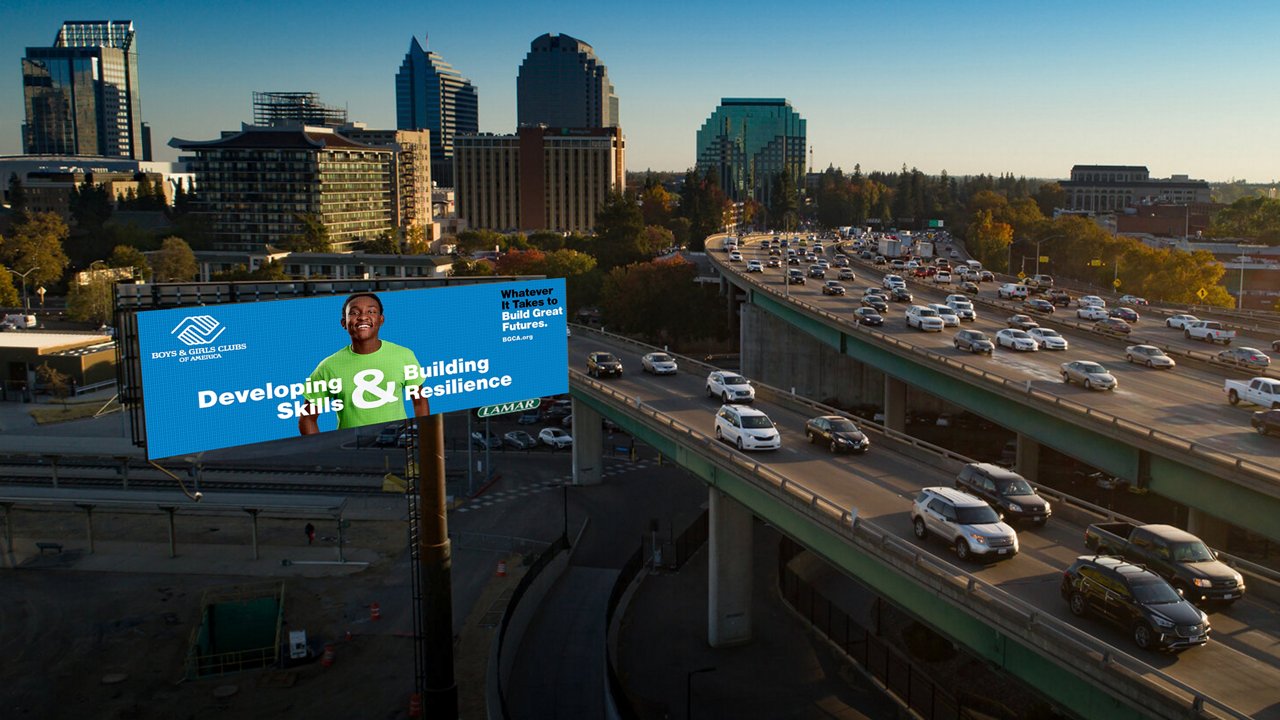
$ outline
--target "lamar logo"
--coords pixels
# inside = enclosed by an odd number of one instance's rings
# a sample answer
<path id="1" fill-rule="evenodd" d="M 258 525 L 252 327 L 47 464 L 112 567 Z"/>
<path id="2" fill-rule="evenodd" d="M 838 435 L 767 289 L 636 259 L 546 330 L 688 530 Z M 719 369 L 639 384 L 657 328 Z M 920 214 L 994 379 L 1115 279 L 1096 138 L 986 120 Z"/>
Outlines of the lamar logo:
<path id="1" fill-rule="evenodd" d="M 185 317 L 170 333 L 176 334 L 179 340 L 188 346 L 195 346 L 211 344 L 220 336 L 226 328 L 209 315 Z"/>

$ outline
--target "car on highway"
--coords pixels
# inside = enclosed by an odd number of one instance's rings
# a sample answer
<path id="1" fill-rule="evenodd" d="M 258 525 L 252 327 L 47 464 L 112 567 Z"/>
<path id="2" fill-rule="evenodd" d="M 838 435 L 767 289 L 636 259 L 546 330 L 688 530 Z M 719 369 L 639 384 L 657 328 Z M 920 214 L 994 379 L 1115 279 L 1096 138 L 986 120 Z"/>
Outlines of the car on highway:
<path id="1" fill-rule="evenodd" d="M 1274 340 L 1271 345 L 1273 351 L 1280 352 L 1280 340 Z"/>
<path id="2" fill-rule="evenodd" d="M 865 260 L 871 260 L 873 257 L 873 253 L 869 250 L 864 249 L 859 252 L 858 258 Z"/>
<path id="3" fill-rule="evenodd" d="M 1000 515 L 983 500 L 960 490 L 940 486 L 923 488 L 912 503 L 911 518 L 914 533 L 921 541 L 936 535 L 954 548 L 958 559 L 963 561 L 1008 559 L 1016 555 L 1019 550 L 1017 534 L 1012 527 L 1003 522 Z"/>
<path id="4" fill-rule="evenodd" d="M 1125 357 L 1128 362 L 1142 364 L 1149 368 L 1166 369 L 1171 369 L 1176 366 L 1176 362 L 1156 346 L 1142 344 L 1127 346 L 1125 352 Z"/>
<path id="5" fill-rule="evenodd" d="M 1145 298 L 1129 294 L 1125 294 L 1118 299 L 1118 303 L 1122 305 L 1137 306 L 1146 306 L 1150 304 Z"/>
<path id="6" fill-rule="evenodd" d="M 780 448 L 780 433 L 766 414 L 758 409 L 727 404 L 721 406 L 715 417 L 714 432 L 717 439 L 733 444 L 740 450 L 775 450 Z"/>
<path id="7" fill-rule="evenodd" d="M 742 255 L 738 250 L 733 250 L 729 252 L 729 262 L 740 262 L 744 259 Z"/>
<path id="8" fill-rule="evenodd" d="M 797 268 L 792 268 L 787 270 L 786 283 L 789 284 L 798 284 L 803 285 L 806 281 L 803 273 Z"/>
<path id="9" fill-rule="evenodd" d="M 1014 328 L 1007 328 L 1001 330 L 996 333 L 995 340 L 996 345 L 1009 348 L 1021 352 L 1033 352 L 1038 351 L 1039 347 L 1035 340 L 1030 337 L 1025 330 Z"/>
<path id="10" fill-rule="evenodd" d="M 861 325 L 874 326 L 883 326 L 883 317 L 878 313 L 876 308 L 869 306 L 864 306 L 854 310 L 854 317 L 857 323 Z M 866 303 L 866 297 L 862 302 Z"/>
<path id="11" fill-rule="evenodd" d="M 1280 435 L 1280 410 L 1272 409 L 1253 412 L 1250 421 L 1251 426 L 1261 435 L 1275 434 Z"/>
<path id="12" fill-rule="evenodd" d="M 1177 314 L 1166 319 L 1165 324 L 1168 328 L 1184 329 L 1188 325 L 1192 323 L 1200 322 L 1200 318 L 1189 314 Z"/>
<path id="13" fill-rule="evenodd" d="M 957 327 L 960 323 L 960 318 L 948 304 L 931 303 L 926 306 L 933 309 L 944 322 L 944 327 Z"/>
<path id="14" fill-rule="evenodd" d="M 789 257 L 785 260 L 788 266 L 794 266 L 798 267 L 800 264 L 800 259 L 794 255 Z"/>
<path id="15" fill-rule="evenodd" d="M 846 287 L 837 280 L 828 280 L 822 285 L 821 290 L 823 295 L 839 295 L 841 296 L 846 294 Z"/>
<path id="16" fill-rule="evenodd" d="M 1096 322 L 1092 329 L 1097 332 L 1127 335 L 1131 333 L 1132 329 L 1129 323 L 1119 318 L 1107 317 Z"/>
<path id="17" fill-rule="evenodd" d="M 834 261 L 834 265 L 839 268 L 846 268 L 850 266 L 850 261 L 847 255 L 837 255 Z"/>
<path id="18" fill-rule="evenodd" d="M 940 332 L 944 329 L 945 323 L 931 307 L 917 305 L 910 305 L 905 312 L 905 319 L 906 325 L 928 333 L 934 331 Z"/>
<path id="19" fill-rule="evenodd" d="M 1024 314 L 1016 314 L 1007 318 L 1006 323 L 1008 327 L 1023 330 L 1028 330 L 1035 327 L 1039 327 L 1038 322 L 1029 316 Z"/>
<path id="20" fill-rule="evenodd" d="M 1220 351 L 1217 356 L 1218 360 L 1223 363 L 1251 369 L 1264 369 L 1270 366 L 1270 358 L 1259 349 L 1248 347 L 1236 347 Z"/>
<path id="21" fill-rule="evenodd" d="M 1026 299 L 1029 294 L 1029 290 L 1026 285 L 1015 283 L 1004 283 L 997 291 L 997 297 L 1001 299 Z"/>
<path id="22" fill-rule="evenodd" d="M 959 350 L 965 350 L 972 353 L 991 355 L 994 349 L 994 345 L 984 332 L 977 330 L 959 330 L 953 338 L 953 345 Z"/>
<path id="23" fill-rule="evenodd" d="M 825 278 L 825 268 L 816 264 L 814 265 L 810 265 L 808 269 L 808 276 L 814 278 Z"/>
<path id="24" fill-rule="evenodd" d="M 538 437 L 541 442 L 546 445 L 558 449 L 572 447 L 573 443 L 573 439 L 570 434 L 559 428 L 547 427 L 540 431 Z"/>
<path id="25" fill-rule="evenodd" d="M 995 276 L 993 272 L 988 270 L 981 270 L 979 273 L 977 282 L 995 282 Z"/>
<path id="26" fill-rule="evenodd" d="M 608 376 L 621 377 L 623 373 L 623 368 L 621 360 L 611 353 L 602 351 L 597 351 L 588 354 L 587 363 L 587 374 L 596 377 Z"/>
<path id="27" fill-rule="evenodd" d="M 773 268 L 781 268 L 781 260 L 776 257 L 771 257 L 765 263 L 766 267 Z"/>
<path id="28" fill-rule="evenodd" d="M 1074 616 L 1083 617 L 1094 615 L 1118 626 L 1129 633 L 1135 645 L 1144 650 L 1182 650 L 1206 643 L 1211 632 L 1208 616 L 1169 584 L 1164 578 L 1144 567 L 1112 555 L 1079 556 L 1063 574 L 1059 591 Z"/>
<path id="29" fill-rule="evenodd" d="M 805 434 L 810 444 L 820 442 L 826 444 L 831 453 L 846 452 L 854 452 L 865 453 L 870 447 L 869 437 L 851 420 L 839 415 L 826 415 L 812 418 L 806 421 Z"/>
<path id="30" fill-rule="evenodd" d="M 876 255 L 873 261 L 875 265 L 884 265 L 888 262 L 885 257 L 881 255 Z"/>
<path id="31" fill-rule="evenodd" d="M 503 447 L 503 440 L 495 433 L 478 430 L 470 433 L 472 447 L 479 449 L 497 449 Z"/>
<path id="32" fill-rule="evenodd" d="M 1106 301 L 1101 297 L 1094 295 L 1086 295 L 1079 297 L 1076 301 L 1077 307 L 1083 308 L 1086 307 L 1106 307 Z"/>
<path id="33" fill-rule="evenodd" d="M 747 379 L 738 373 L 717 370 L 709 373 L 706 382 L 706 393 L 708 397 L 719 398 L 724 404 L 737 403 L 752 403 L 755 398 L 755 390 Z"/>
<path id="34" fill-rule="evenodd" d="M 746 264 L 745 272 L 750 273 L 756 273 L 763 272 L 763 266 L 760 260 L 751 260 Z"/>
<path id="35" fill-rule="evenodd" d="M 1041 327 L 1035 327 L 1027 331 L 1029 336 L 1035 340 L 1040 350 L 1057 351 L 1065 351 L 1069 349 L 1069 341 L 1054 329 Z"/>
<path id="36" fill-rule="evenodd" d="M 1050 289 L 1045 295 L 1045 299 L 1052 303 L 1053 305 L 1058 306 L 1068 307 L 1072 301 L 1072 297 L 1066 290 L 1058 289 Z"/>
<path id="37" fill-rule="evenodd" d="M 896 302 L 913 302 L 913 296 L 904 285 L 898 285 L 890 288 L 890 299 Z"/>
<path id="38" fill-rule="evenodd" d="M 865 308 L 870 308 L 878 312 L 887 312 L 888 308 L 888 303 L 882 295 L 874 294 L 870 294 L 862 296 L 861 305 Z"/>
<path id="39" fill-rule="evenodd" d="M 1076 312 L 1077 318 L 1080 319 L 1095 321 L 1100 321 L 1108 318 L 1108 313 L 1105 307 L 1099 306 L 1086 305 L 1078 308 Z"/>
<path id="40" fill-rule="evenodd" d="M 955 483 L 956 488 L 985 500 L 994 510 L 1005 515 L 1006 520 L 1030 520 L 1036 525 L 1044 525 L 1052 514 L 1051 504 L 1042 498 L 1022 475 L 991 463 L 968 463 L 958 473 Z"/>
<path id="41" fill-rule="evenodd" d="M 905 286 L 905 280 L 898 275 L 894 274 L 887 274 L 882 279 L 882 286 L 887 289 L 890 289 L 895 286 Z"/>
<path id="42" fill-rule="evenodd" d="M 503 436 L 503 441 L 506 446 L 515 449 L 530 449 L 538 445 L 538 441 L 526 431 L 520 430 L 508 431 Z"/>
<path id="43" fill-rule="evenodd" d="M 973 294 L 977 294 L 981 291 L 979 287 L 975 282 L 969 281 L 964 281 L 959 284 L 959 289 L 963 292 Z"/>
<path id="44" fill-rule="evenodd" d="M 678 365 L 674 357 L 664 352 L 653 352 L 645 355 L 641 358 L 642 371 L 657 375 L 675 375 L 678 371 Z"/>
<path id="45" fill-rule="evenodd" d="M 1041 313 L 1050 315 L 1055 312 L 1055 308 L 1053 304 L 1046 300 L 1041 298 L 1030 298 L 1023 302 L 1021 307 L 1024 311 Z"/>
<path id="46" fill-rule="evenodd" d="M 1109 373 L 1101 364 L 1091 361 L 1071 361 L 1062 364 L 1060 369 L 1063 382 L 1069 384 L 1073 382 L 1079 382 L 1085 389 L 1114 390 L 1118 384 L 1116 378 Z"/>
<path id="47" fill-rule="evenodd" d="M 1139 322 L 1140 318 L 1139 314 L 1130 307 L 1118 306 L 1110 309 L 1108 313 L 1108 317 L 1118 318 L 1128 323 L 1133 324 Z"/>
<path id="48" fill-rule="evenodd" d="M 945 270 L 939 270 L 933 277 L 933 282 L 936 284 L 952 284 L 952 276 L 950 272 Z"/>
<path id="49" fill-rule="evenodd" d="M 953 295 L 948 297 L 947 305 L 960 321 L 967 322 L 974 322 L 977 318 L 976 312 L 972 303 L 964 296 L 959 296 Z"/>
<path id="50" fill-rule="evenodd" d="M 893 259 L 890 263 L 891 268 L 897 271 L 901 271 L 906 270 L 906 262 L 901 259 Z"/>
<path id="51" fill-rule="evenodd" d="M 856 279 L 855 274 L 852 269 L 851 269 L 846 266 L 839 269 L 837 276 L 839 280 L 847 280 L 851 281 Z"/>

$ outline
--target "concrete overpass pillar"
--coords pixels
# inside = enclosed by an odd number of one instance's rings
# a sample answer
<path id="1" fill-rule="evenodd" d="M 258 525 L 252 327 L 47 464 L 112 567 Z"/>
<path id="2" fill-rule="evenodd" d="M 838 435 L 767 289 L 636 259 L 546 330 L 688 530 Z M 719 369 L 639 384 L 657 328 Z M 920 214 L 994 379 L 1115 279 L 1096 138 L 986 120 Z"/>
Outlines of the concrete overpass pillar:
<path id="1" fill-rule="evenodd" d="M 885 374 L 884 385 L 884 404 L 885 426 L 899 432 L 905 432 L 906 418 L 906 393 L 907 387 L 906 383 L 890 376 Z"/>
<path id="2" fill-rule="evenodd" d="M 712 486 L 709 490 L 708 619 L 708 644 L 717 648 L 746 644 L 752 639 L 751 626 L 752 569 L 753 557 L 753 515 L 748 509 Z"/>
<path id="3" fill-rule="evenodd" d="M 572 400 L 573 426 L 572 471 L 573 485 L 596 485 L 602 482 L 603 447 L 602 436 L 602 415 L 575 397 Z"/>
<path id="4" fill-rule="evenodd" d="M 1015 471 L 1022 475 L 1030 483 L 1038 483 L 1038 471 L 1040 451 L 1040 444 L 1029 436 L 1018 432 L 1016 451 Z"/>
<path id="5" fill-rule="evenodd" d="M 1229 527 L 1228 523 L 1197 508 L 1189 507 L 1188 512 L 1187 531 L 1197 536 L 1209 546 L 1216 549 L 1225 549 Z"/>

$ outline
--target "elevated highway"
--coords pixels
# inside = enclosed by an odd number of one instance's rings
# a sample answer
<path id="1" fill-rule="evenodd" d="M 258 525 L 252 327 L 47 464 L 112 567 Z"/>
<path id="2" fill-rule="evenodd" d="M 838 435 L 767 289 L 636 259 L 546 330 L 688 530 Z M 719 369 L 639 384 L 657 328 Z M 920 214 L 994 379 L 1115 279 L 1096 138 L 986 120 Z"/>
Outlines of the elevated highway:
<path id="1" fill-rule="evenodd" d="M 923 485 L 949 485 L 965 458 L 925 446 L 900 434 L 872 427 L 874 448 L 864 456 L 835 456 L 802 440 L 805 418 L 830 411 L 784 392 L 758 385 L 757 407 L 767 412 L 782 431 L 783 447 L 777 452 L 745 455 L 713 439 L 713 417 L 719 403 L 705 397 L 706 367 L 684 360 L 677 376 L 653 377 L 640 374 L 639 356 L 649 349 L 584 330 L 569 341 L 573 368 L 592 350 L 610 350 L 621 357 L 628 372 L 621 379 L 599 382 L 572 371 L 570 388 L 576 400 L 606 416 L 701 477 L 714 493 L 723 492 L 881 594 L 967 647 L 970 652 L 1037 687 L 1056 702 L 1083 717 L 1280 717 L 1280 611 L 1252 595 L 1211 617 L 1215 635 L 1208 645 L 1173 657 L 1135 650 L 1126 632 L 1071 616 L 1058 591 L 1062 570 L 1083 551 L 1083 526 L 1070 522 L 1064 506 L 1044 528 L 1018 527 L 1023 553 L 1009 561 L 989 566 L 960 565 L 942 543 L 917 541 L 910 531 L 910 500 Z"/>

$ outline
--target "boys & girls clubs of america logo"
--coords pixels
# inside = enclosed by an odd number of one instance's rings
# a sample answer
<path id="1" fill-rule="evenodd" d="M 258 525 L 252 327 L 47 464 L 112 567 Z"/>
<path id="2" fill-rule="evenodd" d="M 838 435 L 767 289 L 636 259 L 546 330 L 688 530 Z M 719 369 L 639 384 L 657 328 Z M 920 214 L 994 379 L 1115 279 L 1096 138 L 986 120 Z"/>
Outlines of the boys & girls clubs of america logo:
<path id="1" fill-rule="evenodd" d="M 185 349 L 156 351 L 151 353 L 151 359 L 156 360 L 171 358 L 176 358 L 178 362 L 186 362 L 219 359 L 222 353 L 248 349 L 246 343 L 231 343 L 215 344 L 227 328 L 210 315 L 187 316 L 169 333 L 186 347 Z"/>

